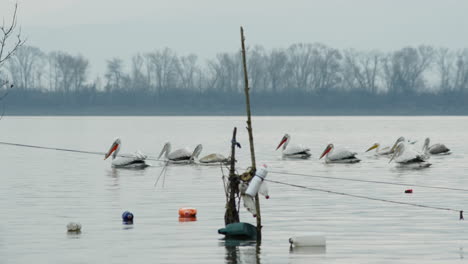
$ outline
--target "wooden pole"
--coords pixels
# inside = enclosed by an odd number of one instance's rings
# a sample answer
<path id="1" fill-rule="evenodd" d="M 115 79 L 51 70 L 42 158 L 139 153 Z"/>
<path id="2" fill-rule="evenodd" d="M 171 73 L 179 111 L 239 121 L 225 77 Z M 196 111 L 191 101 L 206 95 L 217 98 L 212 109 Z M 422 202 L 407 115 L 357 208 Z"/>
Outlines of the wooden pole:
<path id="1" fill-rule="evenodd" d="M 229 180 L 227 189 L 228 195 L 228 200 L 226 205 L 225 220 L 225 225 L 239 222 L 239 214 L 237 210 L 236 203 L 236 196 L 239 192 L 239 179 L 235 172 L 235 148 L 237 143 L 236 138 L 237 128 L 235 127 L 233 131 L 233 135 L 231 143 L 231 158 L 230 167 Z"/>
<path id="2" fill-rule="evenodd" d="M 252 173 L 255 174 L 256 170 L 255 152 L 254 150 L 253 133 L 251 120 L 251 116 L 250 99 L 249 93 L 250 87 L 249 89 L 248 75 L 246 58 L 245 41 L 243 26 L 240 29 L 241 36 L 242 56 L 244 76 L 245 91 L 246 101 L 247 123 L 247 127 L 249 138 L 251 157 L 251 163 Z M 257 193 L 255 198 L 257 215 L 257 239 L 261 241 L 261 218 L 259 198 Z"/>

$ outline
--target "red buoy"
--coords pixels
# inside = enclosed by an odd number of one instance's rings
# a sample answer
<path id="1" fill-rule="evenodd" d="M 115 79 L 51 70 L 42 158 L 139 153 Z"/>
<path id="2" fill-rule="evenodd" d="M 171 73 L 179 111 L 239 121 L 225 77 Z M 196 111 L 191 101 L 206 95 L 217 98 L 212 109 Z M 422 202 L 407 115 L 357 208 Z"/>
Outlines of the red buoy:
<path id="1" fill-rule="evenodd" d="M 179 216 L 181 217 L 192 218 L 196 217 L 197 211 L 195 208 L 180 208 L 179 211 Z"/>

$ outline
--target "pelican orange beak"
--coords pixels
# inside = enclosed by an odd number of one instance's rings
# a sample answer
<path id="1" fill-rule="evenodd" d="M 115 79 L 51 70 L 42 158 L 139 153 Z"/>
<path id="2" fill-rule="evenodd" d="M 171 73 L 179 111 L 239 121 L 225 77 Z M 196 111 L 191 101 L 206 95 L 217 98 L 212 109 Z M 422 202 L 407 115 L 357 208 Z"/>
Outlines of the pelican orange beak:
<path id="1" fill-rule="evenodd" d="M 321 155 L 319 159 L 323 158 L 326 154 L 330 152 L 331 150 L 332 149 L 330 145 L 328 146 L 327 147 Z"/>
<path id="2" fill-rule="evenodd" d="M 277 150 L 287 141 L 287 137 L 283 137 L 281 141 L 277 147 L 276 150 Z"/>
<path id="3" fill-rule="evenodd" d="M 365 151 L 366 152 L 368 152 L 372 150 L 377 148 L 379 146 L 377 143 L 375 144 Z"/>
<path id="4" fill-rule="evenodd" d="M 104 160 L 106 160 L 119 146 L 119 144 L 118 143 L 114 143 L 106 154 Z"/>

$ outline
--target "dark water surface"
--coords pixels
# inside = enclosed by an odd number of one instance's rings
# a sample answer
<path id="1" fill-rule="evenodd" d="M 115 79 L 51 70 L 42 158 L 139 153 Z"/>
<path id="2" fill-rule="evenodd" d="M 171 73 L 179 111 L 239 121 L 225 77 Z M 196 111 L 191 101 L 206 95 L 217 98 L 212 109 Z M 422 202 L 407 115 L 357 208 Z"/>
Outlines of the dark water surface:
<path id="1" fill-rule="evenodd" d="M 467 222 L 458 220 L 458 212 L 427 209 L 335 195 L 270 183 L 270 200 L 262 199 L 263 237 L 262 245 L 225 243 L 216 231 L 224 225 L 224 206 L 225 200 L 220 167 L 195 166 L 168 166 L 163 185 L 153 186 L 163 165 L 155 160 L 150 162 L 153 166 L 143 170 L 112 169 L 109 160 L 104 161 L 102 156 L 0 145 L 1 182 L 0 187 L 0 263 L 266 263 L 463 263 L 468 246 Z M 408 184 L 404 186 L 376 184 L 270 173 L 269 179 L 329 190 L 405 202 L 458 209 L 468 209 L 468 192 L 415 187 L 411 184 L 452 187 L 468 189 L 468 117 L 255 117 L 253 122 L 258 163 L 267 163 L 272 171 L 285 171 L 313 175 L 393 182 Z M 202 155 L 216 152 L 228 155 L 232 127 L 237 126 L 242 149 L 238 153 L 238 167 L 247 167 L 250 159 L 244 117 L 5 117 L 0 123 L 0 141 L 55 147 L 106 152 L 116 135 L 122 139 L 122 154 L 140 150 L 149 155 L 156 156 L 166 141 L 170 141 L 174 148 L 188 146 L 193 148 L 200 143 L 205 147 Z M 453 151 L 452 155 L 431 158 L 432 167 L 422 170 L 398 169 L 386 159 L 363 152 L 375 142 L 390 146 L 399 135 L 416 140 L 420 144 L 428 135 L 433 141 L 445 143 Z M 359 153 L 362 163 L 352 165 L 326 165 L 317 158 L 328 143 L 346 147 Z M 290 134 L 293 142 L 309 146 L 314 154 L 310 160 L 282 160 L 280 151 L 274 151 L 285 132 Z M 310 232 L 324 232 L 327 237 L 327 249 L 289 249 L 288 237 Z M 197 222 L 178 222 L 179 207 L 194 207 L 198 209 Z M 80 222 L 83 226 L 81 234 L 67 234 L 65 225 L 71 221 Z M 120 218 L 125 209 L 135 214 L 134 226 L 122 225 Z M 241 219 L 255 224 L 255 219 L 242 208 Z M 408 187 L 414 189 L 414 194 L 403 194 Z"/>

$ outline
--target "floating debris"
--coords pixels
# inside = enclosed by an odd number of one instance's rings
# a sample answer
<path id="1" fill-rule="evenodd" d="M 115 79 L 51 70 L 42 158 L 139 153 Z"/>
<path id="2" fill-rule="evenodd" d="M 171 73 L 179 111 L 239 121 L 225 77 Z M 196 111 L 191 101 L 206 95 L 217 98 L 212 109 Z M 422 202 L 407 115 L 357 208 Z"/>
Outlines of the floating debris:
<path id="1" fill-rule="evenodd" d="M 179 215 L 180 217 L 191 218 L 195 218 L 197 214 L 197 209 L 193 208 L 180 208 L 179 211 Z"/>
<path id="2" fill-rule="evenodd" d="M 320 233 L 314 233 L 316 234 L 312 234 L 303 236 L 298 236 L 289 238 L 289 242 L 291 246 L 298 247 L 325 247 L 326 245 L 326 239 L 324 235 Z"/>
<path id="3" fill-rule="evenodd" d="M 130 211 L 125 211 L 122 215 L 122 219 L 124 224 L 133 224 L 133 221 L 134 217 L 133 213 L 129 212 Z"/>
<path id="4" fill-rule="evenodd" d="M 218 230 L 218 233 L 226 236 L 226 238 L 243 239 L 256 239 L 257 235 L 257 228 L 251 224 L 242 222 L 238 222 L 240 223 L 234 223 L 226 225 L 226 227 Z"/>
<path id="5" fill-rule="evenodd" d="M 80 223 L 73 222 L 69 222 L 71 223 L 68 223 L 66 227 L 67 227 L 67 231 L 70 232 L 79 232 L 81 231 L 81 227 L 82 227 Z"/>

